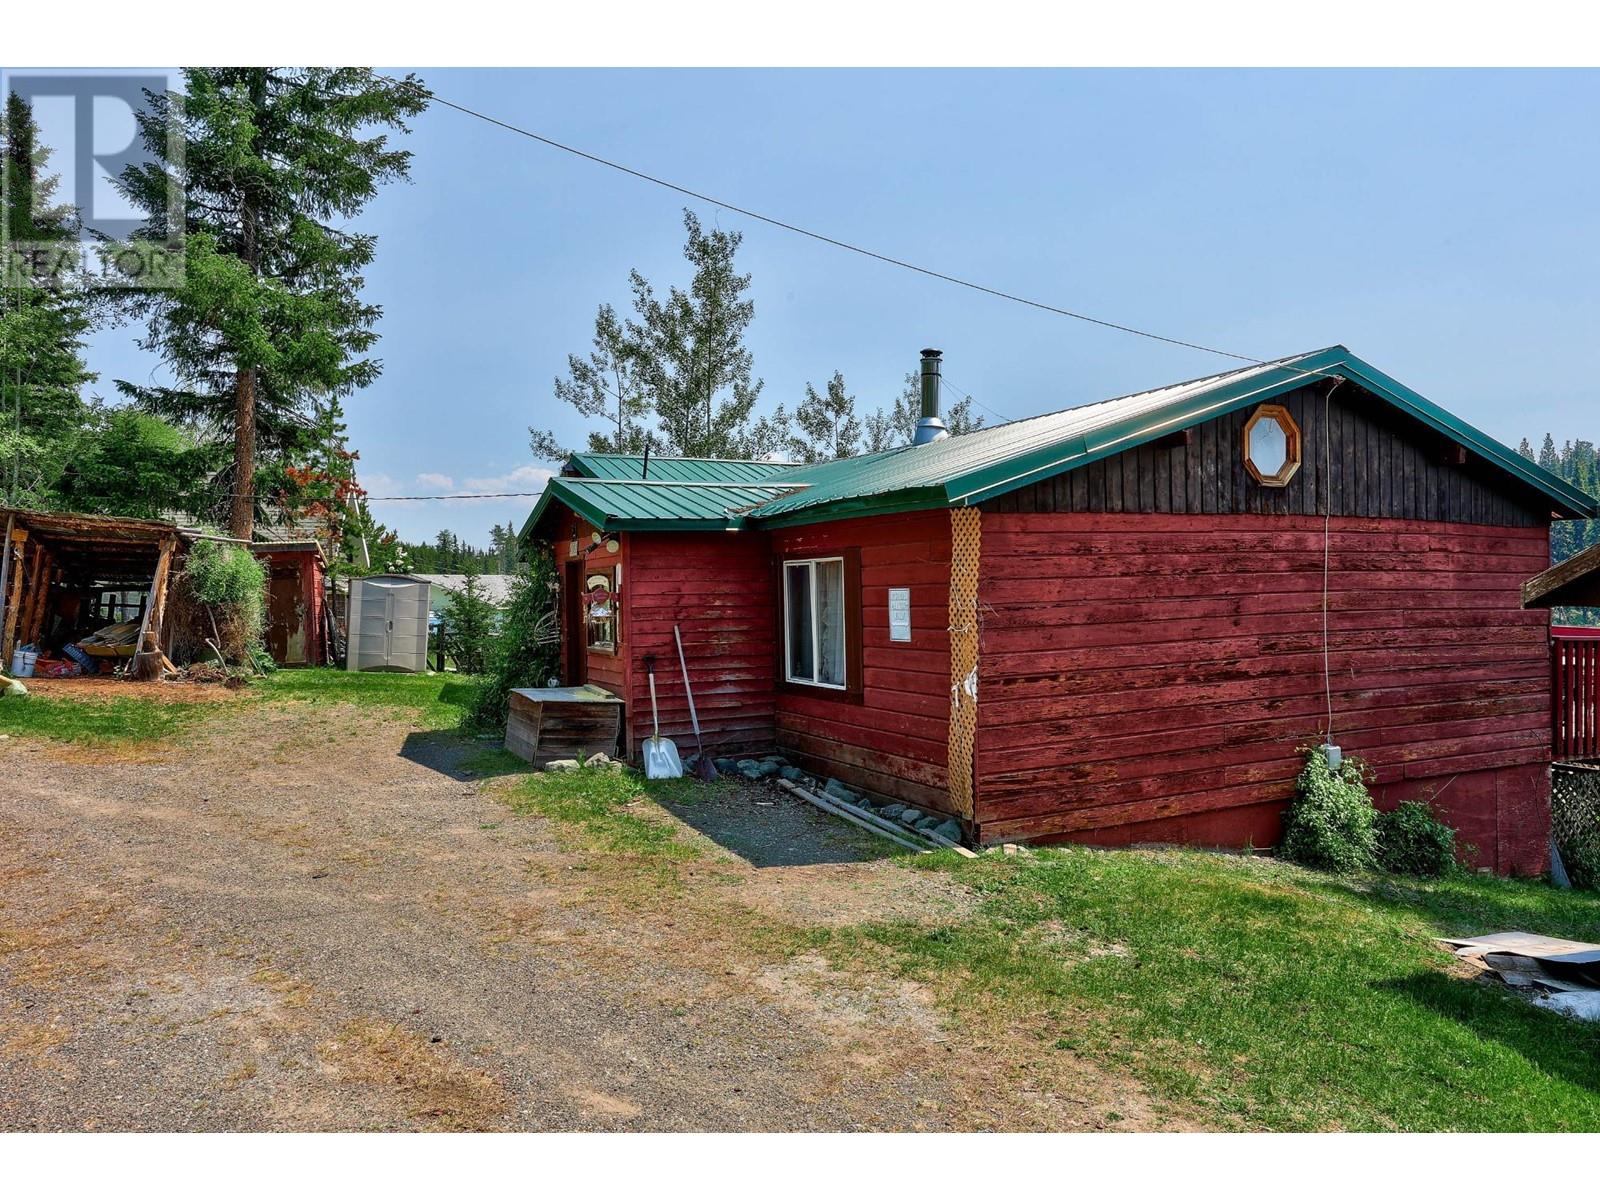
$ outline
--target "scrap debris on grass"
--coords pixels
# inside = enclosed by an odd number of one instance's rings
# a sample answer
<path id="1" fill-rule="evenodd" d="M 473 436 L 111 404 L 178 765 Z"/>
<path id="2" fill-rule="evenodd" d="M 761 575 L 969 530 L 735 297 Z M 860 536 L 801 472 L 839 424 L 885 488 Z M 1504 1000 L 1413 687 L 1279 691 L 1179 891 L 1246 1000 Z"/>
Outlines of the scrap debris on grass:
<path id="1" fill-rule="evenodd" d="M 1477 963 L 1508 986 L 1525 995 L 1536 1006 L 1585 1020 L 1600 1021 L 1600 945 L 1553 938 L 1517 930 L 1468 938 L 1440 939 L 1460 958 Z"/>

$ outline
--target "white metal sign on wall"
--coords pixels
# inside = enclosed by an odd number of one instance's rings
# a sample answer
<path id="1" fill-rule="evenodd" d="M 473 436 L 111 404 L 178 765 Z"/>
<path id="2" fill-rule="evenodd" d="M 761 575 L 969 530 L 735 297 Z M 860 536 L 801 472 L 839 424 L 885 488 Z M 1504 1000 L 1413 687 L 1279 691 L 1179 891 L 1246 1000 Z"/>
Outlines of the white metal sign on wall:
<path id="1" fill-rule="evenodd" d="M 909 588 L 889 588 L 888 593 L 889 636 L 892 642 L 911 642 L 911 612 Z"/>

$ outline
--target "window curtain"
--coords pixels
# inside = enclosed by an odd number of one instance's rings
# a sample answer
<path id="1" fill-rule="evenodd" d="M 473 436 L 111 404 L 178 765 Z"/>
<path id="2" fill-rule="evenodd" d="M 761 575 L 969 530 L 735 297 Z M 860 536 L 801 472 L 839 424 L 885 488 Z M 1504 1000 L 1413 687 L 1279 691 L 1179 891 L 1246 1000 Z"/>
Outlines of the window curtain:
<path id="1" fill-rule="evenodd" d="M 815 563 L 815 584 L 817 619 L 817 682 L 837 686 L 845 686 L 845 622 L 843 566 L 838 560 Z"/>

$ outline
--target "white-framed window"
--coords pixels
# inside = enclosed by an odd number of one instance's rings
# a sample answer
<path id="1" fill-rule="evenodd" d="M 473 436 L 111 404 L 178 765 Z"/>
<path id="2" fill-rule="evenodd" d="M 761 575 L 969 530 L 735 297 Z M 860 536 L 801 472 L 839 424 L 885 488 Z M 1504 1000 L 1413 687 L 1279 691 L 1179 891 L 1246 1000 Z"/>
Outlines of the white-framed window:
<path id="1" fill-rule="evenodd" d="M 844 575 L 844 561 L 841 557 L 783 561 L 786 680 L 790 682 L 844 690 L 846 686 L 846 625 Z"/>

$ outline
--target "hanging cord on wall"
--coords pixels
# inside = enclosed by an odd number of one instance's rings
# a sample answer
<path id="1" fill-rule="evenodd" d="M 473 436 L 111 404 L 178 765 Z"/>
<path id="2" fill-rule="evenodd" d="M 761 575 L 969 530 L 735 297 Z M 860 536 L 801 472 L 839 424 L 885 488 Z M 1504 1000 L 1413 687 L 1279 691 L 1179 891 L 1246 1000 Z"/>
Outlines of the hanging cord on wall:
<path id="1" fill-rule="evenodd" d="M 1322 643 L 1327 724 L 1326 740 L 1330 745 L 1333 741 L 1333 710 L 1329 638 L 1329 608 L 1331 509 L 1330 495 L 1331 447 L 1330 422 L 1331 396 L 1345 380 L 1337 376 L 1324 393 L 1323 431 L 1324 435 L 1324 462 L 1321 476 L 1324 523 L 1323 538 L 1322 625 Z"/>

